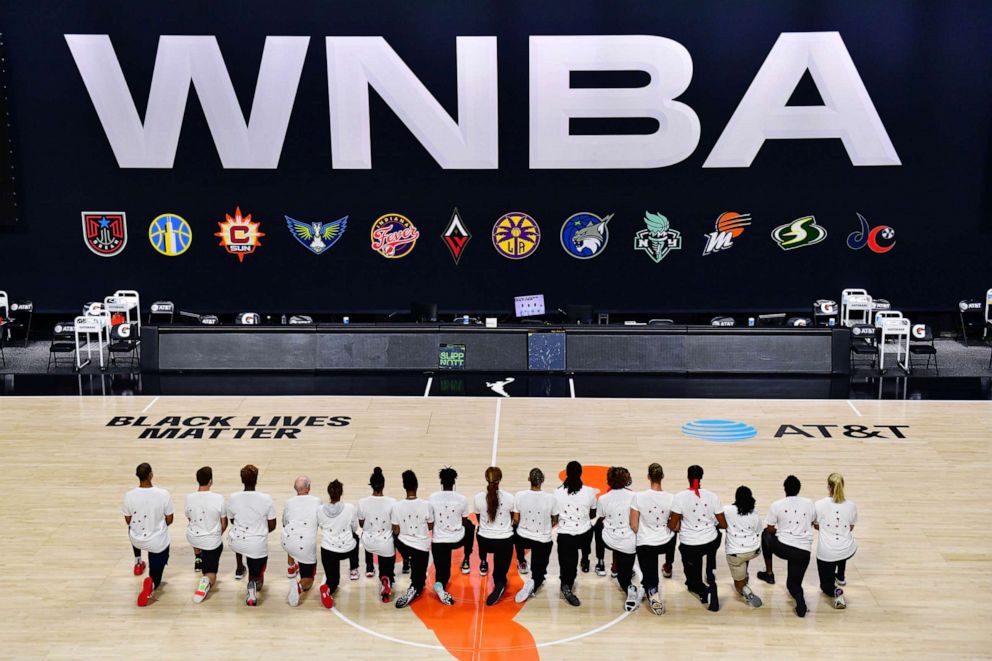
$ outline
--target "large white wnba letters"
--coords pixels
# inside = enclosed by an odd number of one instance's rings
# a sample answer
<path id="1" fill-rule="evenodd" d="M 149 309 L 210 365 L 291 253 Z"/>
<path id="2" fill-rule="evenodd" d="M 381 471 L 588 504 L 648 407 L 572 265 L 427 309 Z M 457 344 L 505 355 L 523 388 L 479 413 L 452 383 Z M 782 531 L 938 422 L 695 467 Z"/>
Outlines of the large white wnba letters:
<path id="1" fill-rule="evenodd" d="M 190 83 L 195 87 L 223 167 L 270 169 L 277 168 L 310 37 L 266 37 L 250 118 L 246 124 L 216 39 L 212 36 L 161 36 L 143 125 L 108 35 L 66 34 L 66 40 L 114 153 L 121 168 L 172 168 L 186 106 Z"/>
<path id="2" fill-rule="evenodd" d="M 837 32 L 782 33 L 771 50 L 703 166 L 708 168 L 727 167 L 749 167 L 766 139 L 840 138 L 854 166 L 898 165 L 902 164 L 838 31 Z M 824 102 L 824 106 L 786 106 L 807 68 Z"/>
<path id="3" fill-rule="evenodd" d="M 658 36 L 627 35 L 621 36 L 530 36 L 530 167 L 534 169 L 561 168 L 656 168 L 675 164 L 687 158 L 696 148 L 700 135 L 698 115 L 688 106 L 673 100 L 685 91 L 692 79 L 692 60 L 687 50 L 678 42 Z M 659 123 L 658 131 L 648 135 L 569 135 L 569 120 L 573 118 L 655 118 Z M 650 74 L 649 85 L 637 88 L 570 89 L 570 71 L 639 70 Z"/>
<path id="4" fill-rule="evenodd" d="M 493 169 L 498 167 L 498 116 L 497 43 L 495 37 L 456 37 L 458 108 L 458 119 L 456 123 L 382 37 L 326 37 L 326 48 L 333 168 L 338 169 L 368 169 L 372 168 L 369 108 L 369 85 L 377 92 L 437 162 L 445 169 Z"/>

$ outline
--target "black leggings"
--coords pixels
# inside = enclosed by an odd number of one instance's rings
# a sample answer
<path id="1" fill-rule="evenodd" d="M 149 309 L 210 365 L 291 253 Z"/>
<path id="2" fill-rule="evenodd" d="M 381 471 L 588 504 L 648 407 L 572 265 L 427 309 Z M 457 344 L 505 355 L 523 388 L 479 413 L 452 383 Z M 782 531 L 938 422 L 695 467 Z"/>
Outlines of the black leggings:
<path id="1" fill-rule="evenodd" d="M 517 534 L 514 540 L 514 544 L 517 550 L 518 558 L 527 549 L 531 549 L 531 571 L 535 590 L 542 585 L 545 579 L 548 566 L 553 545 L 553 541 L 543 542 L 538 542 L 521 536 Z"/>
<path id="2" fill-rule="evenodd" d="M 563 533 L 558 533 L 557 546 L 561 586 L 571 588 L 576 578 L 580 551 L 584 549 L 588 549 L 593 535 L 593 530 L 591 529 L 579 535 Z"/>
<path id="3" fill-rule="evenodd" d="M 440 542 L 432 542 L 431 549 L 435 571 L 435 581 L 446 588 L 450 579 L 451 573 L 451 561 L 452 551 L 457 548 L 461 548 L 464 543 L 464 539 L 457 542 L 446 543 Z"/>
<path id="4" fill-rule="evenodd" d="M 495 585 L 505 586 L 507 582 L 507 576 L 512 560 L 514 548 L 514 541 L 512 537 L 501 539 L 493 539 L 480 535 L 478 537 L 480 555 L 484 560 L 490 553 L 495 557 L 491 574 Z"/>
<path id="5" fill-rule="evenodd" d="M 357 569 L 358 565 L 357 559 L 356 547 L 351 551 L 342 553 L 329 550 L 321 547 L 320 552 L 321 558 L 321 562 L 325 575 L 325 582 L 332 593 L 337 589 L 340 583 L 340 562 L 345 559 L 349 560 L 350 569 Z"/>
<path id="6" fill-rule="evenodd" d="M 835 588 L 835 579 L 839 577 L 844 579 L 846 571 L 846 563 L 853 555 L 839 561 L 827 561 L 817 558 L 817 567 L 821 592 L 829 596 L 833 597 Z"/>
<path id="7" fill-rule="evenodd" d="M 788 591 L 795 601 L 797 606 L 806 604 L 802 587 L 802 581 L 810 562 L 811 552 L 787 545 L 778 540 L 777 535 L 771 533 L 766 530 L 762 534 L 762 553 L 766 561 L 771 561 L 773 554 L 787 561 L 787 579 L 786 583 Z"/>
<path id="8" fill-rule="evenodd" d="M 416 590 L 417 594 L 421 593 L 425 587 L 427 570 L 429 562 L 430 555 L 429 551 L 425 551 L 413 548 L 409 546 L 397 539 L 395 543 L 397 549 L 405 561 L 409 562 L 411 569 L 411 586 Z M 383 558 L 380 555 L 380 576 L 382 571 Z"/>
<path id="9" fill-rule="evenodd" d="M 395 554 L 388 556 L 379 556 L 379 575 L 380 579 L 385 577 L 389 579 L 391 585 L 395 580 Z M 368 572 L 374 572 L 374 559 L 375 555 L 369 551 L 365 551 L 365 559 Z M 354 552 L 355 568 L 358 566 L 357 550 L 358 546 Z"/>
<path id="10" fill-rule="evenodd" d="M 582 550 L 582 559 L 588 561 L 590 557 L 591 550 L 590 546 L 594 543 L 597 561 L 601 562 L 605 561 L 605 557 L 606 545 L 602 537 L 603 527 L 603 519 L 601 518 L 596 521 L 593 527 L 591 539 L 587 541 L 585 546 Z"/>
<path id="11" fill-rule="evenodd" d="M 720 545 L 721 537 L 718 531 L 717 536 L 709 542 L 701 545 L 688 545 L 684 543 L 680 544 L 679 548 L 682 558 L 685 577 L 685 583 L 689 591 L 701 595 L 706 589 L 702 579 L 704 557 L 706 561 L 708 574 L 712 572 L 716 552 Z"/>
<path id="12" fill-rule="evenodd" d="M 642 585 L 647 592 L 653 592 L 659 588 L 659 570 L 658 565 L 661 554 L 665 555 L 665 564 L 670 566 L 674 560 L 676 541 L 674 534 L 667 544 L 652 546 L 637 546 L 636 553 L 642 573 Z"/>
<path id="13" fill-rule="evenodd" d="M 609 546 L 613 553 L 613 561 L 616 565 L 617 575 L 617 580 L 621 588 L 625 593 L 630 586 L 633 576 L 634 564 L 637 557 L 636 552 L 632 553 L 623 552 Z"/>
<path id="14" fill-rule="evenodd" d="M 149 574 L 152 580 L 155 589 L 161 584 L 164 569 L 168 562 L 170 553 L 170 548 L 168 545 L 164 550 L 158 553 L 149 552 L 148 559 Z"/>

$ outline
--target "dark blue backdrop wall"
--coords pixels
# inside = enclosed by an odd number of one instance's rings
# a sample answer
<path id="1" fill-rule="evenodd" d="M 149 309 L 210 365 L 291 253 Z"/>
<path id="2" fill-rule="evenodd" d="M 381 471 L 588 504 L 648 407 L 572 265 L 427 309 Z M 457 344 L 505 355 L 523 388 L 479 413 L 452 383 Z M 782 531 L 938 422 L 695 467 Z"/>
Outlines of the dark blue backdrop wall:
<path id="1" fill-rule="evenodd" d="M 992 78 L 992 5 L 986 2 L 662 2 L 606 0 L 467 2 L 267 2 L 258 0 L 152 3 L 78 1 L 4 3 L 1 15 L 20 209 L 18 226 L 0 232 L 0 287 L 16 298 L 32 298 L 40 310 L 67 311 L 118 288 L 139 289 L 145 300 L 170 299 L 191 310 L 397 310 L 414 301 L 437 301 L 443 310 L 508 310 L 515 294 L 545 293 L 552 307 L 573 301 L 611 310 L 768 310 L 805 308 L 814 297 L 838 298 L 842 287 L 860 286 L 904 309 L 944 309 L 991 286 Z M 694 109 L 702 126 L 699 145 L 687 159 L 668 167 L 648 169 L 533 169 L 529 168 L 529 35 L 618 35 L 655 34 L 681 42 L 692 56 L 692 82 L 678 100 Z M 216 35 L 245 117 L 249 116 L 266 35 L 311 36 L 278 169 L 224 169 L 195 91 L 190 92 L 173 169 L 121 169 L 65 40 L 65 34 L 109 34 L 139 114 L 144 117 L 160 35 Z M 457 119 L 456 36 L 498 37 L 499 169 L 443 170 L 380 97 L 371 92 L 372 170 L 332 169 L 325 35 L 382 35 L 448 112 Z M 856 168 L 839 140 L 769 140 L 749 168 L 701 167 L 781 32 L 839 31 L 902 164 Z M 612 215 L 609 244 L 596 259 L 573 259 L 558 242 L 564 219 L 581 210 Z M 536 253 L 518 262 L 498 255 L 489 237 L 495 219 L 509 211 L 526 211 L 539 222 L 544 239 Z M 90 210 L 127 212 L 129 243 L 118 257 L 101 258 L 84 245 L 79 213 Z M 422 233 L 413 252 L 389 261 L 370 249 L 371 222 L 386 212 L 404 213 Z M 262 222 L 263 244 L 241 262 L 218 245 L 218 223 L 237 206 Z M 646 210 L 663 213 L 682 234 L 683 247 L 657 263 L 633 247 Z M 289 234 L 283 215 L 310 221 L 350 217 L 345 235 L 325 254 L 311 254 Z M 193 246 L 178 258 L 159 255 L 148 240 L 149 222 L 167 211 L 184 216 L 193 230 Z M 829 233 L 818 245 L 783 252 L 769 236 L 772 228 L 809 214 Z M 751 213 L 752 224 L 728 251 L 702 256 L 706 238 L 721 212 Z M 895 229 L 896 247 L 884 254 L 847 248 L 846 237 L 859 228 L 857 215 Z M 473 238 L 456 266 L 440 236 L 456 206 Z M 820 104 L 814 85 L 804 79 L 790 103 Z M 628 130 L 606 123 L 589 131 Z"/>

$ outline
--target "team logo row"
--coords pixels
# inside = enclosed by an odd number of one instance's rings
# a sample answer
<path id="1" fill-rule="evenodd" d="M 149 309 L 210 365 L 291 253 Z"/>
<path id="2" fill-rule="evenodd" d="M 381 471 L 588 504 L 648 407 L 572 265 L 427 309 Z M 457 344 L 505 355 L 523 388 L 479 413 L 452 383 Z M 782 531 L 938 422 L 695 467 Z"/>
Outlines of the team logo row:
<path id="1" fill-rule="evenodd" d="M 559 237 L 564 252 L 577 259 L 586 260 L 599 256 L 608 245 L 613 214 L 602 216 L 589 212 L 579 212 L 568 217 L 561 226 Z M 514 260 L 526 259 L 536 252 L 541 242 L 541 230 L 536 220 L 524 212 L 510 212 L 497 219 L 491 230 L 492 245 L 501 256 Z M 370 248 L 387 259 L 403 258 L 412 252 L 421 234 L 412 221 L 402 214 L 389 213 L 378 217 L 370 227 Z M 82 212 L 84 239 L 90 250 L 99 256 L 113 256 L 122 252 L 128 240 L 125 212 Z M 643 217 L 644 228 L 635 232 L 633 248 L 659 263 L 674 250 L 682 250 L 683 236 L 662 213 L 647 211 Z M 262 244 L 261 222 L 253 220 L 238 207 L 233 215 L 227 214 L 214 235 L 219 239 L 219 245 L 241 262 Z M 285 216 L 286 226 L 293 238 L 314 254 L 323 254 L 340 240 L 348 227 L 348 215 L 333 221 L 306 222 Z M 153 248 L 162 255 L 177 256 L 186 252 L 192 244 L 192 231 L 187 221 L 176 214 L 166 213 L 153 218 L 147 235 Z M 822 243 L 828 231 L 811 214 L 772 229 L 771 237 L 782 250 L 789 251 Z M 713 232 L 704 234 L 703 257 L 730 249 L 751 224 L 751 214 L 725 211 L 716 219 Z M 868 249 L 882 255 L 895 247 L 895 230 L 887 225 L 872 226 L 861 214 L 857 214 L 861 229 L 848 235 L 846 243 L 851 250 Z M 455 263 L 459 263 L 472 236 L 456 207 L 441 237 Z"/>

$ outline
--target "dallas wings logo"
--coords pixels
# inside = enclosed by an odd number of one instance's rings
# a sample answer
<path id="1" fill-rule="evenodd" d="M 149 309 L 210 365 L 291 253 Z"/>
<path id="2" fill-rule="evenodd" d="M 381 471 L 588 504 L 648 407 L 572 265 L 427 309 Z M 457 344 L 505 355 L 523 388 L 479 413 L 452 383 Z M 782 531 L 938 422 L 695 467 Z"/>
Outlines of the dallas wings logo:
<path id="1" fill-rule="evenodd" d="M 751 214 L 741 214 L 734 212 L 725 212 L 719 216 L 715 222 L 715 231 L 704 235 L 707 240 L 702 254 L 705 256 L 720 251 L 728 249 L 733 246 L 733 240 L 739 237 L 750 224 Z"/>
<path id="2" fill-rule="evenodd" d="M 115 256 L 123 251 L 127 242 L 126 216 L 124 212 L 82 212 L 82 223 L 84 240 L 88 248 L 94 253 L 103 257 Z"/>
<path id="3" fill-rule="evenodd" d="M 253 253 L 257 247 L 261 245 L 260 238 L 266 235 L 259 230 L 260 222 L 252 221 L 251 214 L 243 215 L 238 206 L 234 216 L 225 213 L 226 221 L 218 221 L 219 231 L 213 235 L 221 239 L 219 245 L 225 248 L 228 253 L 238 257 L 239 263 L 243 263 L 244 256 Z"/>
<path id="4" fill-rule="evenodd" d="M 312 222 L 308 223 L 296 220 L 288 216 L 284 216 L 287 222 L 287 226 L 294 238 L 305 247 L 315 254 L 320 255 L 334 245 L 343 235 L 346 230 L 348 215 L 332 222 Z"/>
<path id="5" fill-rule="evenodd" d="M 613 213 L 603 218 L 591 213 L 583 212 L 571 216 L 562 225 L 560 237 L 562 247 L 571 256 L 578 259 L 590 259 L 597 256 L 605 249 L 609 239 L 608 222 L 612 219 Z"/>
<path id="6" fill-rule="evenodd" d="M 824 240 L 828 234 L 826 229 L 816 224 L 814 216 L 805 216 L 773 229 L 771 235 L 774 240 L 783 250 L 787 251 L 815 244 Z"/>

